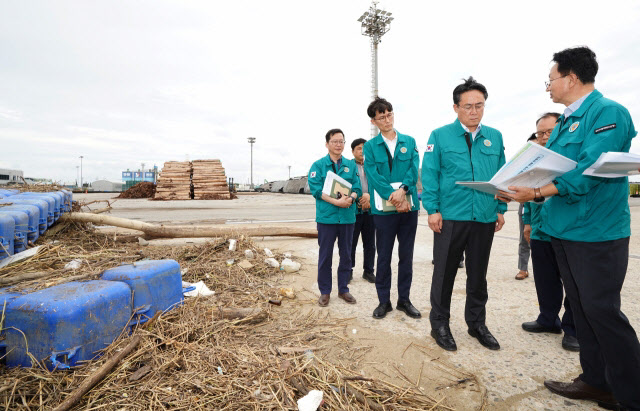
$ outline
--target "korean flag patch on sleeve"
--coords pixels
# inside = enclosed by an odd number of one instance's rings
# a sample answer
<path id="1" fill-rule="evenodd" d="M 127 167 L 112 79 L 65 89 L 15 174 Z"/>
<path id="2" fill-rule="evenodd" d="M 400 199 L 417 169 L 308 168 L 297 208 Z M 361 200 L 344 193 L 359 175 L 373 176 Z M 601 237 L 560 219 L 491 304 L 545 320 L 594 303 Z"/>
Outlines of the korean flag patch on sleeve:
<path id="1" fill-rule="evenodd" d="M 426 148 L 426 152 L 433 152 L 434 148 L 434 144 L 428 144 Z"/>
<path id="2" fill-rule="evenodd" d="M 312 171 L 310 176 L 312 177 L 310 178 L 315 178 L 316 176 L 316 171 Z"/>

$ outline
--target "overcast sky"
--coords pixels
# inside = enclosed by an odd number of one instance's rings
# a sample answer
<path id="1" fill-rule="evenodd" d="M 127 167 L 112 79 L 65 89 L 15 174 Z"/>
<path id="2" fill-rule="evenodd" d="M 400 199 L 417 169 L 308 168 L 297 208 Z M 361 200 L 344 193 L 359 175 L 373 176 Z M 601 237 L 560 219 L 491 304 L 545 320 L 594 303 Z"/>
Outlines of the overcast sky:
<path id="1" fill-rule="evenodd" d="M 370 100 L 370 51 L 368 38 L 361 35 L 357 18 L 371 5 L 367 0 L 289 1 L 3 1 L 0 12 L 0 168 L 22 169 L 28 177 L 45 177 L 64 182 L 75 182 L 81 154 L 85 182 L 104 178 L 120 182 L 122 170 L 156 166 L 172 160 L 219 158 L 235 182 L 248 182 L 250 171 L 249 136 L 258 138 L 254 146 L 254 182 L 287 178 L 290 164 L 292 177 L 306 174 L 312 162 L 326 154 L 324 135 L 329 128 L 343 128 L 348 142 L 370 134 L 366 108 Z M 457 1 L 447 2 L 388 0 L 379 4 L 395 17 L 379 48 L 379 91 L 394 105 L 396 130 L 415 137 L 422 152 L 431 130 L 454 121 L 452 89 L 471 74 L 488 88 L 489 94 L 483 122 L 502 131 L 509 158 L 535 129 L 536 116 L 545 111 L 562 111 L 564 107 L 552 103 L 544 89 L 553 53 L 567 47 L 586 44 L 596 52 L 600 66 L 595 86 L 606 96 L 626 106 L 640 129 L 640 1 L 630 0 L 565 2 L 551 1 Z M 639 138 L 631 149 L 640 153 Z"/>

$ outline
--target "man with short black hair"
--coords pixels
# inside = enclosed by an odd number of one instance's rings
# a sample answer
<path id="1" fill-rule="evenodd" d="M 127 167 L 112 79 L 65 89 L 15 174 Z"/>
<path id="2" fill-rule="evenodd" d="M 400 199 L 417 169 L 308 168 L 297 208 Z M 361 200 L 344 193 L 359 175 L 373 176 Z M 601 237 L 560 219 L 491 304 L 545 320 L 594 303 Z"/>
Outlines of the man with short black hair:
<path id="1" fill-rule="evenodd" d="M 553 102 L 564 104 L 566 108 L 549 138 L 546 147 L 577 162 L 577 167 L 542 187 L 508 187 L 513 193 L 499 193 L 520 202 L 532 201 L 544 204 L 541 211 L 542 231 L 549 235 L 573 314 L 580 350 L 581 375 L 569 383 L 546 380 L 544 384 L 550 391 L 568 398 L 590 400 L 610 409 L 622 408 L 640 411 L 640 344 L 633 328 L 621 310 L 621 290 L 626 274 L 629 256 L 630 220 L 628 178 L 603 178 L 583 175 L 584 171 L 589 167 L 605 152 L 628 152 L 637 133 L 628 110 L 614 101 L 604 98 L 594 85 L 598 67 L 595 53 L 587 47 L 575 47 L 555 53 L 546 87 Z"/>
<path id="2" fill-rule="evenodd" d="M 375 281 L 379 302 L 378 306 L 373 313 L 373 318 L 382 319 L 393 309 L 390 300 L 391 278 L 391 258 L 396 237 L 398 241 L 398 298 L 396 308 L 402 311 L 411 318 L 420 318 L 421 314 L 412 304 L 409 298 L 413 271 L 413 255 L 419 208 L 416 185 L 418 175 L 419 155 L 415 140 L 411 137 L 397 132 L 394 128 L 394 115 L 392 105 L 384 99 L 378 97 L 368 106 L 367 113 L 372 124 L 380 129 L 380 133 L 364 144 L 364 168 L 368 179 L 369 189 L 372 193 L 372 210 L 376 232 L 376 242 L 378 255 Z"/>
<path id="3" fill-rule="evenodd" d="M 350 304 L 355 304 L 356 300 L 349 291 L 348 282 L 351 271 L 351 246 L 355 216 L 356 201 L 361 195 L 360 182 L 354 160 L 345 159 L 342 155 L 345 146 L 344 133 L 339 129 L 330 129 L 325 136 L 328 155 L 314 162 L 309 172 L 308 182 L 312 196 L 316 199 L 316 218 L 318 234 L 319 253 L 318 260 L 318 286 L 321 294 L 318 301 L 319 305 L 323 307 L 328 306 L 332 287 L 332 262 L 334 245 L 337 238 L 340 258 L 338 269 L 338 297 Z M 328 172 L 332 172 L 352 185 L 350 195 L 334 198 L 322 191 Z"/>
<path id="4" fill-rule="evenodd" d="M 504 147 L 501 132 L 481 123 L 488 92 L 484 86 L 470 77 L 453 90 L 453 108 L 458 117 L 453 123 L 437 129 L 431 133 L 423 159 L 422 172 L 422 202 L 429 215 L 428 220 L 429 226 L 434 232 L 434 268 L 430 294 L 431 305 L 430 320 L 432 329 L 431 335 L 439 346 L 448 351 L 456 351 L 457 347 L 449 326 L 451 298 L 458 264 L 464 252 L 466 256 L 466 271 L 467 275 L 466 292 L 465 319 L 468 326 L 468 333 L 489 349 L 497 350 L 501 347 L 486 326 L 486 304 L 488 297 L 486 277 L 489 259 L 494 233 L 500 230 L 504 223 L 503 215 L 506 210 L 506 204 L 498 201 L 492 195 L 473 190 L 456 184 L 457 181 L 489 181 L 505 162 Z"/>
<path id="5" fill-rule="evenodd" d="M 363 147 L 366 142 L 366 139 L 358 138 L 352 142 L 351 147 L 360 180 L 362 192 L 362 197 L 357 201 L 356 216 L 356 220 L 354 227 L 351 258 L 352 260 L 352 266 L 351 279 L 353 275 L 353 268 L 355 264 L 356 251 L 359 237 L 362 235 L 363 254 L 363 278 L 371 283 L 375 282 L 374 266 L 375 252 L 375 227 L 372 213 L 371 215 L 370 194 L 368 188 L 368 183 L 366 173 L 364 169 L 364 164 Z"/>

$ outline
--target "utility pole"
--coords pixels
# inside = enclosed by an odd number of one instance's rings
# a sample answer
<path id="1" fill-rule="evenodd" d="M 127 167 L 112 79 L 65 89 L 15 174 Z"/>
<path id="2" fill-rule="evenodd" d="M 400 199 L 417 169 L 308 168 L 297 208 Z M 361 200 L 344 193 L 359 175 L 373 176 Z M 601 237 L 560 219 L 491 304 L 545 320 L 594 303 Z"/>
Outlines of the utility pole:
<path id="1" fill-rule="evenodd" d="M 290 175 L 291 165 L 288 166 L 289 174 L 289 179 L 291 179 L 291 173 Z"/>
<path id="2" fill-rule="evenodd" d="M 251 146 L 251 163 L 250 185 L 250 189 L 253 190 L 254 189 L 253 180 L 253 144 L 255 143 L 256 139 L 255 137 L 249 137 L 248 140 Z"/>
<path id="3" fill-rule="evenodd" d="M 361 23 L 361 34 L 370 37 L 371 51 L 371 100 L 373 101 L 378 95 L 378 45 L 381 41 L 381 37 L 389 31 L 390 22 L 395 19 L 391 15 L 391 13 L 377 8 L 378 1 L 373 0 L 369 10 L 364 12 L 362 16 L 357 21 Z M 371 124 L 371 136 L 374 137 L 378 134 L 378 130 L 376 126 Z"/>
<path id="4" fill-rule="evenodd" d="M 79 157 L 81 162 L 80 167 L 80 186 L 82 190 L 83 184 L 83 169 L 82 164 L 83 156 L 81 156 Z"/>

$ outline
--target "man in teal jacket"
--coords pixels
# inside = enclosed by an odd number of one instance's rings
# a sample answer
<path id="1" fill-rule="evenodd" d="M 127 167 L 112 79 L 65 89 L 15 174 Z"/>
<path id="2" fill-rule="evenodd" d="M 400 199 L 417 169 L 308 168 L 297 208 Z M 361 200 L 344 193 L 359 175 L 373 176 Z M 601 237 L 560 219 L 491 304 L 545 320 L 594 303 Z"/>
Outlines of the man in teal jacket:
<path id="1" fill-rule="evenodd" d="M 582 174 L 605 152 L 628 152 L 633 138 L 637 134 L 628 110 L 619 104 L 604 97 L 594 86 L 598 65 L 595 55 L 588 47 L 577 47 L 555 53 L 547 87 L 552 100 L 567 107 L 549 139 L 547 148 L 576 161 L 576 169 L 566 173 L 549 184 L 539 188 L 509 187 L 515 194 L 504 193 L 519 202 L 534 201 L 541 202 L 550 197 L 541 210 L 542 230 L 550 236 L 563 281 L 573 312 L 579 345 L 582 374 L 571 383 L 545 381 L 545 386 L 554 393 L 570 398 L 596 401 L 601 405 L 613 410 L 617 402 L 626 409 L 640 410 L 640 344 L 634 330 L 621 310 L 621 290 L 626 273 L 629 253 L 630 221 L 628 178 L 593 178 Z"/>
<path id="2" fill-rule="evenodd" d="M 380 129 L 380 133 L 364 144 L 364 167 L 368 180 L 371 202 L 371 209 L 376 229 L 376 240 L 378 256 L 375 282 L 380 305 L 373 311 L 373 318 L 382 319 L 392 308 L 390 300 L 391 278 L 391 260 L 395 239 L 398 238 L 398 293 L 397 308 L 412 318 L 420 318 L 421 314 L 411 303 L 409 298 L 413 271 L 412 265 L 419 206 L 416 187 L 419 162 L 419 155 L 415 140 L 411 137 L 397 132 L 394 128 L 394 115 L 392 105 L 384 99 L 378 97 L 368 106 L 367 113 L 373 124 Z"/>
<path id="3" fill-rule="evenodd" d="M 563 332 L 562 347 L 570 351 L 579 351 L 579 344 L 577 338 L 570 301 L 568 297 L 564 298 L 565 311 L 560 321 L 559 314 L 563 302 L 563 285 L 556 258 L 549 236 L 542 231 L 542 221 L 540 217 L 540 212 L 543 205 L 527 201 L 524 205 L 522 220 L 524 225 L 523 234 L 526 240 L 530 245 L 535 285 L 539 306 L 539 314 L 536 320 L 522 323 L 522 328 L 526 331 L 534 333 L 552 333 L 559 334 Z M 550 112 L 541 116 L 536 122 L 536 134 L 538 144 L 545 146 L 561 114 Z"/>
<path id="4" fill-rule="evenodd" d="M 459 262 L 464 252 L 466 256 L 467 285 L 466 290 L 465 320 L 468 326 L 468 333 L 476 338 L 485 347 L 495 350 L 500 348 L 499 344 L 486 327 L 486 304 L 488 297 L 486 277 L 493 236 L 503 226 L 506 204 L 498 201 L 491 195 L 457 185 L 456 181 L 489 181 L 505 162 L 504 147 L 501 132 L 481 123 L 488 92 L 484 86 L 470 77 L 457 87 L 453 91 L 454 110 L 458 117 L 453 123 L 435 130 L 431 133 L 423 159 L 422 172 L 422 202 L 429 215 L 428 220 L 430 228 L 434 231 L 434 268 L 430 297 L 431 305 L 430 320 L 432 329 L 431 334 L 438 345 L 446 350 L 455 351 L 457 347 L 449 327 L 451 298 Z"/>
<path id="5" fill-rule="evenodd" d="M 332 266 L 333 248 L 337 237 L 340 257 L 338 269 L 338 297 L 351 304 L 355 304 L 356 300 L 349 292 L 348 283 L 351 270 L 351 250 L 356 208 L 356 200 L 362 195 L 360 183 L 355 162 L 342 156 L 345 142 L 343 132 L 339 129 L 333 129 L 328 131 L 325 137 L 328 154 L 314 163 L 309 171 L 308 180 L 311 193 L 316 200 L 316 218 L 318 234 L 319 253 L 318 262 L 318 284 L 321 295 L 318 301 L 320 306 L 328 306 L 332 287 Z M 345 180 L 352 185 L 350 195 L 334 198 L 322 191 L 328 172 L 332 172 Z"/>

